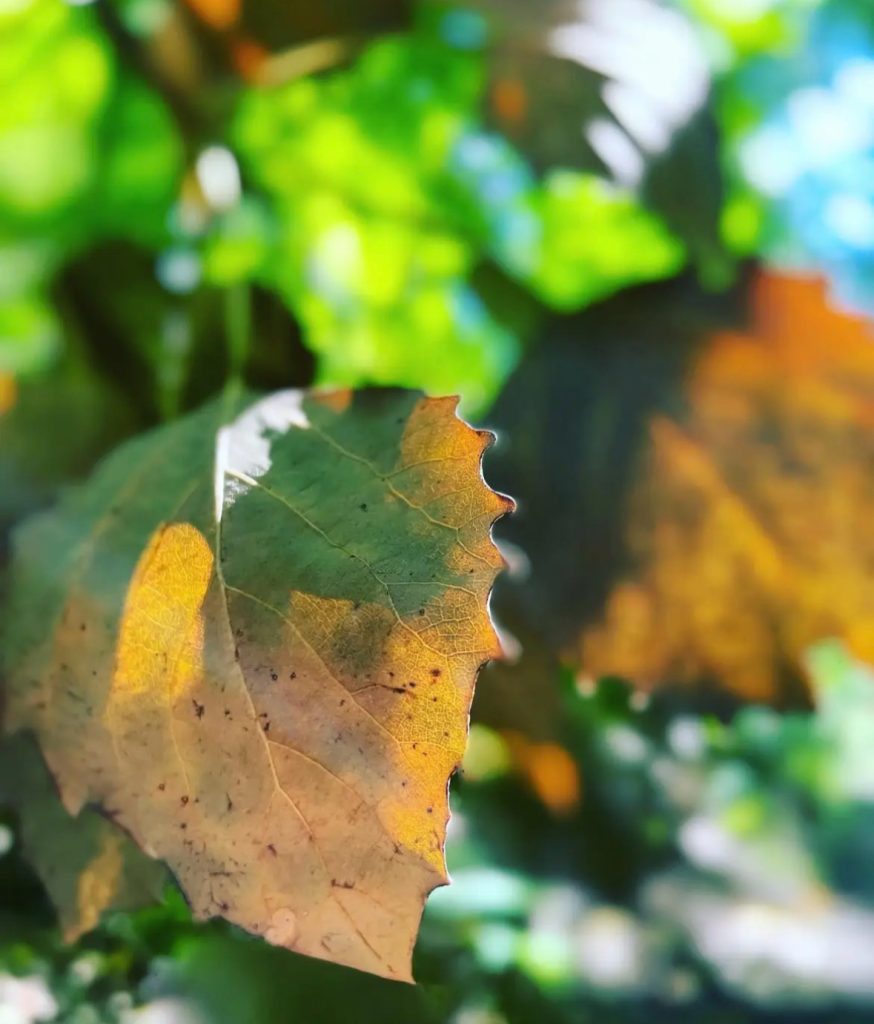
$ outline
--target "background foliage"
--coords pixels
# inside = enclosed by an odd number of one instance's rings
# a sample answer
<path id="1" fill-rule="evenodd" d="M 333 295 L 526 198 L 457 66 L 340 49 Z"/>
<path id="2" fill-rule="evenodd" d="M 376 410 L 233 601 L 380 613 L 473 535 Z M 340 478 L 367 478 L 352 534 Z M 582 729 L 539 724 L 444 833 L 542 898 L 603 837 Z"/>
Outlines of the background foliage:
<path id="1" fill-rule="evenodd" d="M 0 556 L 15 521 L 45 505 L 124 437 L 187 411 L 239 378 L 256 387 L 392 384 L 461 395 L 467 417 L 500 430 L 486 478 L 520 500 L 519 514 L 499 527 L 511 567 L 495 592 L 494 611 L 520 647 L 515 661 L 483 673 L 464 772 L 455 780 L 449 862 L 455 884 L 431 898 L 417 950 L 415 990 L 267 948 L 223 925 L 196 926 L 171 886 L 157 907 L 111 915 L 72 945 L 64 945 L 46 893 L 22 855 L 15 756 L 0 765 L 0 1022 L 184 1022 L 392 1020 L 493 1024 L 534 1021 L 865 1021 L 874 1003 L 874 816 L 870 529 L 874 359 L 867 316 L 874 307 L 874 25 L 867 0 L 636 0 L 329 3 L 318 7 L 236 0 L 2 0 L 0 23 Z"/>

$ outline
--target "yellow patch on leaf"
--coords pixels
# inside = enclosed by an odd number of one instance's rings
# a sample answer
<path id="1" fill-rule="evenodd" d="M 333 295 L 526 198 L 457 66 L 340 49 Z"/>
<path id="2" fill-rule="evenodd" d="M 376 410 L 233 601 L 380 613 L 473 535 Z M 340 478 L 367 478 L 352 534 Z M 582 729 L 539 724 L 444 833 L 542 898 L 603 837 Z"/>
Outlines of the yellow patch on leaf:
<path id="1" fill-rule="evenodd" d="M 168 684 L 158 696 L 173 700 L 187 692 L 202 672 L 203 626 L 201 616 L 203 603 L 212 574 L 213 554 L 206 539 L 189 524 L 171 524 L 159 528 L 151 538 L 139 561 L 129 588 L 121 621 L 109 708 L 115 703 L 128 704 L 146 699 L 155 692 L 155 671 L 159 670 Z"/>
<path id="2" fill-rule="evenodd" d="M 70 941 L 74 941 L 78 936 L 92 930 L 98 923 L 103 910 L 110 905 L 112 896 L 118 887 L 124 865 L 122 847 L 122 834 L 117 830 L 107 829 L 101 837 L 101 846 L 93 860 L 79 875 L 77 886 L 77 921 L 75 926 L 65 929 L 65 937 Z"/>

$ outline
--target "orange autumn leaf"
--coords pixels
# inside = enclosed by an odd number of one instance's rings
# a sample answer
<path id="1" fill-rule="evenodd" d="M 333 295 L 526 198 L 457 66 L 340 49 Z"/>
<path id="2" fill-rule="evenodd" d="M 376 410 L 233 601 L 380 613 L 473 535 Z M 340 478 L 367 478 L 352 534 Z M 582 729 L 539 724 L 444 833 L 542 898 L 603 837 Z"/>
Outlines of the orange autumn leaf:
<path id="1" fill-rule="evenodd" d="M 395 979 L 409 980 L 411 955 L 426 895 L 447 880 L 444 858 L 448 779 L 461 761 L 476 671 L 500 650 L 487 610 L 487 596 L 502 561 L 490 538 L 491 525 L 511 504 L 484 485 L 479 463 L 490 438 L 457 419 L 454 399 L 429 399 L 410 392 L 322 393 L 280 392 L 229 416 L 223 400 L 123 447 L 53 511 L 29 521 L 15 536 L 10 600 L 2 646 L 9 683 L 9 724 L 34 730 L 70 814 L 96 803 L 148 853 L 169 866 L 199 918 L 222 916 L 275 944 Z"/>
<path id="2" fill-rule="evenodd" d="M 782 701 L 803 679 L 802 652 L 821 637 L 841 637 L 861 659 L 874 660 L 874 346 L 870 324 L 829 309 L 821 284 L 787 277 L 761 276 L 754 287 L 752 321 L 749 331 L 715 333 L 697 353 L 687 380 L 685 408 L 675 416 L 659 415 L 650 420 L 649 443 L 633 490 L 625 533 L 631 568 L 609 593 L 601 620 L 582 631 L 576 656 L 586 676 L 621 675 L 648 689 L 663 683 L 686 685 L 718 684 L 746 700 Z"/>

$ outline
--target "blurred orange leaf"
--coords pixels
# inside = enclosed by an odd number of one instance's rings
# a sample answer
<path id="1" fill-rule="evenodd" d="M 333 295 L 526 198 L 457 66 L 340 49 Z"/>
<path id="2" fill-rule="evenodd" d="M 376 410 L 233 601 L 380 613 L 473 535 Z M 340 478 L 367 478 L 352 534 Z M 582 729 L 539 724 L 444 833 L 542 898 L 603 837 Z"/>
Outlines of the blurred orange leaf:
<path id="1" fill-rule="evenodd" d="M 874 337 L 867 322 L 830 310 L 822 284 L 788 277 L 761 276 L 754 286 L 752 326 L 745 332 L 716 332 L 699 350 L 688 375 L 684 408 L 675 415 L 656 414 L 649 423 L 649 440 L 631 496 L 625 531 L 630 569 L 609 593 L 601 620 L 583 630 L 577 649 L 578 662 L 588 676 L 621 675 L 648 689 L 663 683 L 701 685 L 714 682 L 746 700 L 781 701 L 803 676 L 802 653 L 823 637 L 841 637 L 861 659 L 874 660 Z"/>
<path id="2" fill-rule="evenodd" d="M 570 753 L 561 745 L 551 742 L 538 743 L 530 741 L 523 733 L 511 730 L 504 733 L 514 767 L 545 806 L 555 815 L 559 817 L 571 814 L 577 809 L 581 798 L 581 784 L 579 768 Z"/>

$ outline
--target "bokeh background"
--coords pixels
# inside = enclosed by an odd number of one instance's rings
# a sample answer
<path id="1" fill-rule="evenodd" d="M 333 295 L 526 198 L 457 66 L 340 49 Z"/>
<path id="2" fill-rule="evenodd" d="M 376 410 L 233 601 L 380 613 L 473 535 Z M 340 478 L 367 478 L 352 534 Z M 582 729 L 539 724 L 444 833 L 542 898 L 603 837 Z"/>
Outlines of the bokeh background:
<path id="1" fill-rule="evenodd" d="M 122 438 L 189 410 L 237 377 L 256 387 L 400 385 L 460 395 L 466 417 L 499 433 L 484 474 L 519 501 L 519 513 L 496 528 L 509 565 L 492 598 L 509 658 L 481 675 L 466 763 L 454 783 L 448 858 L 454 884 L 430 899 L 416 955 L 415 989 L 269 948 L 223 924 L 193 925 L 180 895 L 168 890 L 162 905 L 112 916 L 66 944 L 12 808 L 0 809 L 0 1023 L 5 1024 L 317 1024 L 350 1020 L 466 1024 L 857 1022 L 874 1020 L 874 671 L 874 175 L 874 10 L 870 0 L 478 0 L 463 5 L 397 0 L 309 4 L 262 0 L 0 0 L 0 560 L 15 521 L 47 503 Z M 7 761 L 0 797 L 17 785 Z"/>

